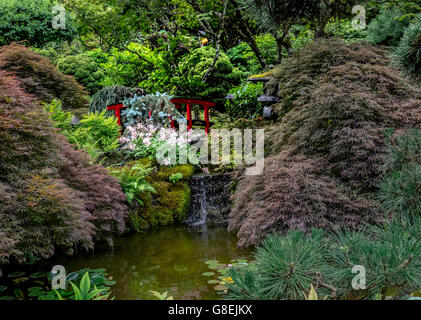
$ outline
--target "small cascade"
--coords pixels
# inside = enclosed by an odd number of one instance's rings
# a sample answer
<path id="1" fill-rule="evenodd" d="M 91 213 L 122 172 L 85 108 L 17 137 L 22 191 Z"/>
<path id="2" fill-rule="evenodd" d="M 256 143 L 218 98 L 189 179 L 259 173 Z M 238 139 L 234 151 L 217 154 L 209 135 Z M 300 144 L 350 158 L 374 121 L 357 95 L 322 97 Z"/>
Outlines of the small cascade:
<path id="1" fill-rule="evenodd" d="M 230 210 L 230 179 L 229 175 L 219 174 L 194 175 L 190 180 L 191 196 L 191 205 L 187 223 L 192 226 L 200 226 L 206 224 L 217 225 L 226 223 L 228 218 L 228 214 Z"/>

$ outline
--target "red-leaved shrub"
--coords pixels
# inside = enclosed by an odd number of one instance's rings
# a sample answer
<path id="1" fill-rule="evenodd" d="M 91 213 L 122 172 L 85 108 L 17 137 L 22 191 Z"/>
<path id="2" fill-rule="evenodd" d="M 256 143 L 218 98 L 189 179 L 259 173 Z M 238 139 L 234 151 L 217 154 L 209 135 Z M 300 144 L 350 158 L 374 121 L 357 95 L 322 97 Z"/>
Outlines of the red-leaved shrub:
<path id="1" fill-rule="evenodd" d="M 87 107 L 88 102 L 87 97 L 88 93 L 84 89 L 73 77 L 65 75 L 56 68 L 48 59 L 37 54 L 24 46 L 17 44 L 11 44 L 11 45 L 0 47 L 0 70 L 10 71 L 20 78 L 20 85 L 26 92 L 34 95 L 37 99 L 46 102 L 50 102 L 53 98 L 60 99 L 63 103 L 64 108 L 73 109 L 78 109 L 83 107 Z"/>
<path id="2" fill-rule="evenodd" d="M 421 92 L 413 83 L 401 77 L 399 71 L 390 67 L 386 52 L 365 43 L 348 45 L 340 41 L 322 40 L 310 45 L 288 59 L 273 72 L 274 79 L 266 88 L 268 94 L 277 94 L 281 99 L 274 109 L 278 117 L 277 124 L 266 131 L 266 167 L 263 175 L 255 177 L 240 176 L 236 192 L 233 197 L 234 205 L 230 217 L 230 230 L 237 232 L 240 246 L 257 245 L 268 233 L 278 233 L 291 229 L 301 229 L 307 231 L 313 227 L 331 229 L 337 227 L 357 227 L 364 221 L 375 222 L 379 216 L 376 204 L 371 197 L 382 171 L 383 159 L 386 149 L 383 133 L 384 128 L 393 127 L 399 132 L 410 127 L 421 127 Z"/>
<path id="3" fill-rule="evenodd" d="M 105 169 L 97 165 L 92 165 L 88 156 L 82 152 L 74 150 L 64 137 L 52 125 L 37 96 L 28 93 L 19 76 L 19 72 L 4 71 L 3 47 L 0 51 L 0 264 L 12 261 L 21 262 L 30 255 L 46 258 L 50 257 L 58 250 L 65 250 L 71 248 L 93 249 L 95 241 L 111 241 L 112 235 L 122 233 L 125 228 L 124 221 L 128 214 L 124 195 L 118 181 L 110 176 Z"/>

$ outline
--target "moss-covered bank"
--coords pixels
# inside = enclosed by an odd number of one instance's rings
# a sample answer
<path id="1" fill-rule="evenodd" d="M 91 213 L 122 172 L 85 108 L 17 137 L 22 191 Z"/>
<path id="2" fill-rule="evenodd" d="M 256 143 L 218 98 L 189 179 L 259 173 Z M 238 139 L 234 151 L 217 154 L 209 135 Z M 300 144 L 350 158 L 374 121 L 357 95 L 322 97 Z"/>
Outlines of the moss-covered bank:
<path id="1" fill-rule="evenodd" d="M 194 172 L 194 167 L 190 165 L 180 165 L 172 167 L 159 167 L 153 162 L 145 159 L 141 161 L 144 164 L 156 167 L 147 178 L 148 181 L 155 190 L 155 194 L 149 193 L 143 196 L 142 202 L 145 204 L 132 209 L 130 213 L 130 220 L 134 229 L 139 232 L 143 232 L 155 227 L 168 225 L 178 222 L 182 222 L 186 219 L 190 208 L 191 192 L 189 185 L 189 181 Z M 182 179 L 177 182 L 171 182 L 169 177 L 178 173 L 182 173 Z"/>

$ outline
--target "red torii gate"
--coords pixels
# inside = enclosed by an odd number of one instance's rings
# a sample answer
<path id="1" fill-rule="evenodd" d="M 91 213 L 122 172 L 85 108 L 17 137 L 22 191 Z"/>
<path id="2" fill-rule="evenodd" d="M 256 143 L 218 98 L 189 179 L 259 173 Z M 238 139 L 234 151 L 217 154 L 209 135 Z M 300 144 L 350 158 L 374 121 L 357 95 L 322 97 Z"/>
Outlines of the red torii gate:
<path id="1" fill-rule="evenodd" d="M 191 130 L 193 128 L 192 109 L 192 105 L 199 105 L 204 108 L 204 112 L 205 130 L 207 134 L 210 132 L 209 108 L 214 107 L 216 103 L 196 99 L 180 98 L 176 98 L 171 100 L 177 109 L 180 109 L 185 103 L 186 107 L 188 126 L 188 130 Z M 107 106 L 107 110 L 115 111 L 116 118 L 119 125 L 121 126 L 121 110 L 127 107 L 122 104 L 116 104 L 118 105 Z M 175 128 L 174 120 L 171 119 L 171 128 Z M 152 112 L 150 109 L 149 114 L 150 119 Z"/>

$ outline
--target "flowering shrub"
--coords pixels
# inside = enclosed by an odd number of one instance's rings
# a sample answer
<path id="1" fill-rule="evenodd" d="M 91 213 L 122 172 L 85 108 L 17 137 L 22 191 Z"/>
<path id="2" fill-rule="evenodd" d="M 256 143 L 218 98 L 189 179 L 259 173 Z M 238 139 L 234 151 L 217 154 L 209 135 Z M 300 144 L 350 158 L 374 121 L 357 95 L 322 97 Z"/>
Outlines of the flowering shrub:
<path id="1" fill-rule="evenodd" d="M 123 149 L 127 151 L 131 157 L 138 159 L 150 157 L 150 158 L 154 158 L 159 148 L 167 144 L 168 147 L 173 147 L 178 149 L 183 148 L 189 149 L 191 143 L 199 140 L 200 135 L 194 132 L 194 131 L 180 130 L 178 132 L 174 129 L 161 126 L 157 126 L 150 122 L 148 123 L 140 123 L 134 126 L 127 127 L 124 136 L 120 138 L 120 142 L 124 145 Z M 164 165 L 170 166 L 170 159 Z"/>

